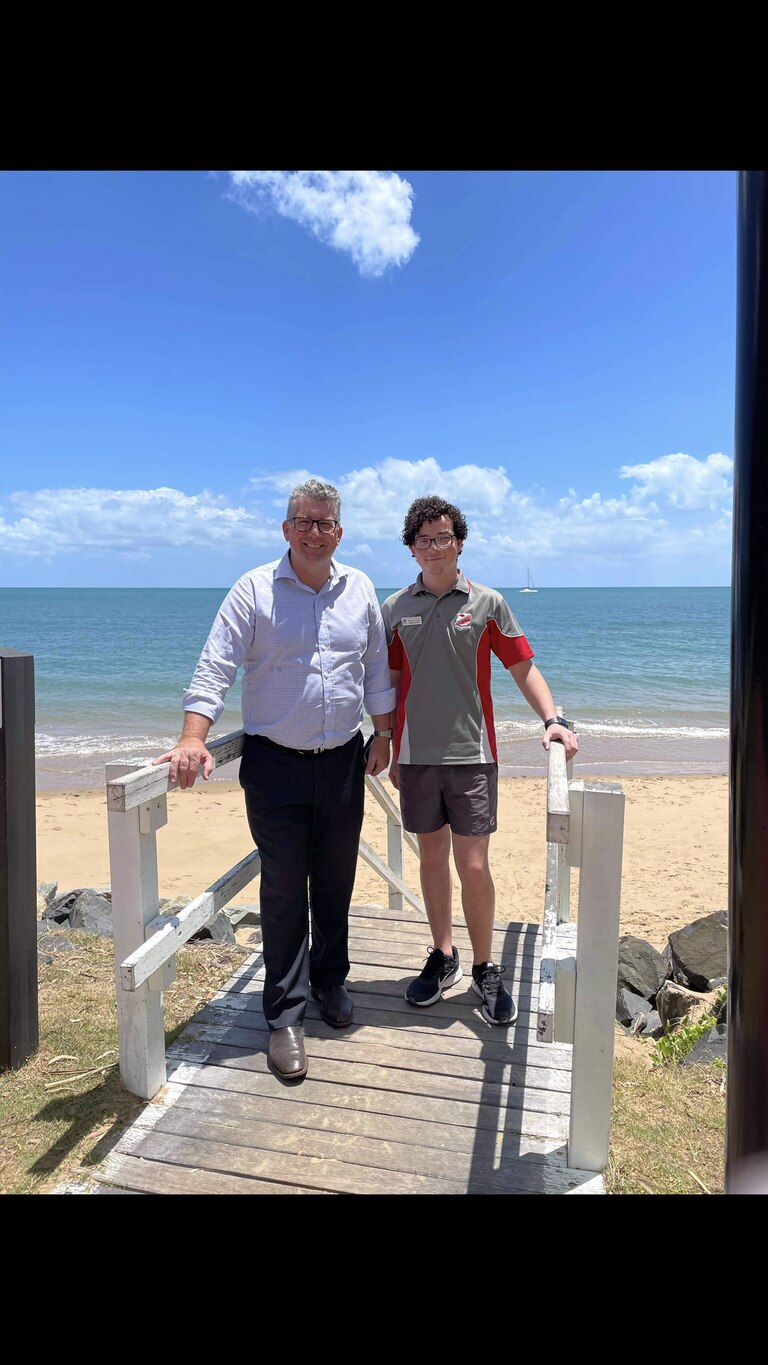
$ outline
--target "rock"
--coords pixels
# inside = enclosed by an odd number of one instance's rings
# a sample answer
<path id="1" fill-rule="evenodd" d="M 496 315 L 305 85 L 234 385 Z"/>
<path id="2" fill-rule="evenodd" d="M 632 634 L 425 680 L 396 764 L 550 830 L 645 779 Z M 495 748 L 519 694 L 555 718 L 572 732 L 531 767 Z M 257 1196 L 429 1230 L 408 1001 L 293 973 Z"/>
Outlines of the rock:
<path id="1" fill-rule="evenodd" d="M 716 1010 L 715 1000 L 717 992 L 702 993 L 691 990 L 668 979 L 658 991 L 656 1004 L 665 1032 L 685 1024 L 687 1026 L 695 1024 L 706 1014 L 715 1014 Z"/>
<path id="2" fill-rule="evenodd" d="M 710 991 L 712 982 L 725 976 L 727 972 L 727 911 L 720 910 L 700 919 L 669 935 L 668 941 L 673 969 L 674 980 L 679 984 L 698 991 Z"/>
<path id="3" fill-rule="evenodd" d="M 625 935 L 619 939 L 618 973 L 618 988 L 626 987 L 635 994 L 643 997 L 653 1005 L 658 990 L 662 984 L 671 974 L 670 962 L 648 942 L 632 935 Z"/>
<path id="4" fill-rule="evenodd" d="M 160 914 L 167 916 L 172 916 L 177 915 L 179 911 L 191 903 L 192 897 L 184 895 L 181 895 L 169 900 L 167 899 L 160 901 Z"/>
<path id="5" fill-rule="evenodd" d="M 212 939 L 218 943 L 228 943 L 235 944 L 237 940 L 228 916 L 223 911 L 219 911 L 210 922 L 193 935 L 190 941 L 205 939 Z"/>
<path id="6" fill-rule="evenodd" d="M 645 1037 L 652 1037 L 657 1038 L 663 1035 L 664 1030 L 661 1018 L 657 1010 L 653 1009 L 646 1014 L 638 1014 L 635 1032 Z"/>
<path id="7" fill-rule="evenodd" d="M 67 930 L 52 930 L 46 926 L 44 922 L 39 922 L 38 927 L 38 960 L 48 965 L 52 964 L 56 953 L 69 953 L 77 950 L 77 946 L 70 937 Z"/>
<path id="8" fill-rule="evenodd" d="M 243 928 L 250 925 L 260 925 L 260 913 L 258 905 L 244 905 L 236 906 L 226 910 L 225 911 L 232 925 Z"/>
<path id="9" fill-rule="evenodd" d="M 714 1028 L 698 1039 L 692 1050 L 681 1059 L 683 1064 L 710 1063 L 715 1060 L 720 1060 L 725 1064 L 727 1059 L 727 1041 L 725 1032 L 718 1028 Z"/>
<path id="10" fill-rule="evenodd" d="M 37 881 L 37 911 L 38 915 L 43 913 L 48 907 L 54 899 L 58 887 L 58 883 L 44 883 Z"/>
<path id="11" fill-rule="evenodd" d="M 112 909 L 109 901 L 91 889 L 86 889 L 77 898 L 69 913 L 69 924 L 71 928 L 111 938 L 113 934 Z"/>
<path id="12" fill-rule="evenodd" d="M 649 1000 L 633 992 L 624 986 L 620 986 L 617 995 L 616 1017 L 621 1024 L 628 1025 L 632 1024 L 638 1015 L 646 1015 L 651 1011 L 652 1007 Z"/>
<path id="13" fill-rule="evenodd" d="M 44 912 L 42 918 L 60 923 L 68 921 L 70 912 L 76 901 L 86 888 L 78 888 L 54 897 Z"/>

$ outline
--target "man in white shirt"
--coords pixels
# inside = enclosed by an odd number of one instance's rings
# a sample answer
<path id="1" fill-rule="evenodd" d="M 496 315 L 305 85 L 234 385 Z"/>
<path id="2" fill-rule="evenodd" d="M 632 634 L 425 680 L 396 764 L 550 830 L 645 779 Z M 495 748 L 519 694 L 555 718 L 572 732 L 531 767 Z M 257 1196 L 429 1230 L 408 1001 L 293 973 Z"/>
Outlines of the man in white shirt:
<path id="1" fill-rule="evenodd" d="M 205 740 L 241 665 L 244 669 L 242 704 L 245 745 L 239 772 L 250 829 L 261 856 L 260 903 L 265 977 L 262 1005 L 270 1034 L 269 1064 L 280 1078 L 295 1082 L 307 1074 L 307 1064 L 302 1025 L 310 989 L 326 1021 L 340 1028 L 352 1023 L 352 1003 L 344 985 L 348 972 L 348 915 L 355 875 L 364 802 L 364 774 L 377 775 L 388 768 L 394 691 L 390 683 L 385 635 L 375 591 L 367 575 L 332 558 L 342 536 L 339 494 L 334 486 L 312 478 L 291 491 L 282 530 L 289 547 L 283 558 L 248 572 L 234 585 L 222 604 L 184 699 L 185 721 L 177 746 L 154 762 L 170 762 L 170 780 L 189 790 L 200 769 L 206 781 L 214 767 Z M 364 708 L 373 719 L 374 738 L 365 767 L 361 726 Z"/>

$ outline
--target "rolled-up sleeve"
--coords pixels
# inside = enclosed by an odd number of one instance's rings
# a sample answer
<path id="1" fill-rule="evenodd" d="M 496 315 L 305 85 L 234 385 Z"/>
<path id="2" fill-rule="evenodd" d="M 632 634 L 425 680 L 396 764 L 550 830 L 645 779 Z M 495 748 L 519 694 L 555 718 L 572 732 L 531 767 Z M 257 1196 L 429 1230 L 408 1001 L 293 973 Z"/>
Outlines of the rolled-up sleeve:
<path id="1" fill-rule="evenodd" d="M 238 669 L 252 645 L 255 625 L 255 609 L 252 585 L 247 574 L 235 584 L 226 597 L 216 617 L 188 688 L 184 693 L 183 710 L 205 715 L 215 724 L 223 710 L 226 696 L 236 677 Z"/>
<path id="2" fill-rule="evenodd" d="M 370 715 L 381 715 L 392 711 L 395 707 L 396 691 L 390 684 L 389 665 L 385 629 L 378 603 L 374 595 L 369 600 L 369 615 L 368 644 L 363 657 L 364 673 L 364 689 L 363 702 L 366 712 Z"/>

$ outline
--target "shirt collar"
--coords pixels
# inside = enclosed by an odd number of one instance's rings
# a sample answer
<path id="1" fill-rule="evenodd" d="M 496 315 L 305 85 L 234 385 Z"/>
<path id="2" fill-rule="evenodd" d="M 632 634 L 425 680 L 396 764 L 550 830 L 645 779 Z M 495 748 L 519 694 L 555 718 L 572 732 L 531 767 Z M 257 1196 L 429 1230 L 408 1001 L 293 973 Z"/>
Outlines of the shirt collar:
<path id="1" fill-rule="evenodd" d="M 275 568 L 274 577 L 291 579 L 304 589 L 308 586 L 299 579 L 291 563 L 289 550 L 287 550 Z M 344 566 L 340 565 L 332 558 L 330 562 L 329 580 L 319 591 L 325 591 L 330 587 L 334 587 L 347 572 Z"/>
<path id="2" fill-rule="evenodd" d="M 436 595 L 424 585 L 422 572 L 419 572 L 416 581 L 409 588 L 409 595 L 413 596 L 420 592 L 424 592 L 431 596 Z M 458 572 L 458 577 L 454 585 L 449 591 L 457 591 L 469 595 L 470 587 L 469 583 L 461 569 Z"/>

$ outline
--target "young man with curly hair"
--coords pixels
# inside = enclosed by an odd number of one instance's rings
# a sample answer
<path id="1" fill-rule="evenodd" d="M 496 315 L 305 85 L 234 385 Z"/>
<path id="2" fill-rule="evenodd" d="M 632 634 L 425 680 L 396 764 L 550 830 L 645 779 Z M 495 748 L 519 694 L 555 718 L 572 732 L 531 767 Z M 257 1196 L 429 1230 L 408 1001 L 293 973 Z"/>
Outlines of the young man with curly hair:
<path id="1" fill-rule="evenodd" d="M 412 1006 L 432 1006 L 463 974 L 458 951 L 452 943 L 451 850 L 461 886 L 462 904 L 473 952 L 472 981 L 484 1018 L 493 1025 L 511 1025 L 517 1016 L 516 1002 L 501 980 L 505 967 L 495 965 L 491 951 L 496 894 L 489 864 L 489 840 L 497 821 L 498 760 L 491 693 L 491 653 L 498 657 L 544 725 L 543 747 L 555 740 L 562 742 L 568 759 L 579 749 L 576 737 L 556 711 L 550 689 L 532 660 L 533 652 L 502 593 L 468 579 L 457 564 L 469 531 L 461 510 L 438 495 L 416 498 L 406 515 L 402 536 L 420 570 L 415 582 L 388 597 L 381 608 L 389 647 L 390 678 L 397 692 L 394 753 L 389 776 L 399 792 L 404 827 L 419 837 L 421 886 L 434 945 L 420 974 L 409 984 L 405 997 Z"/>

